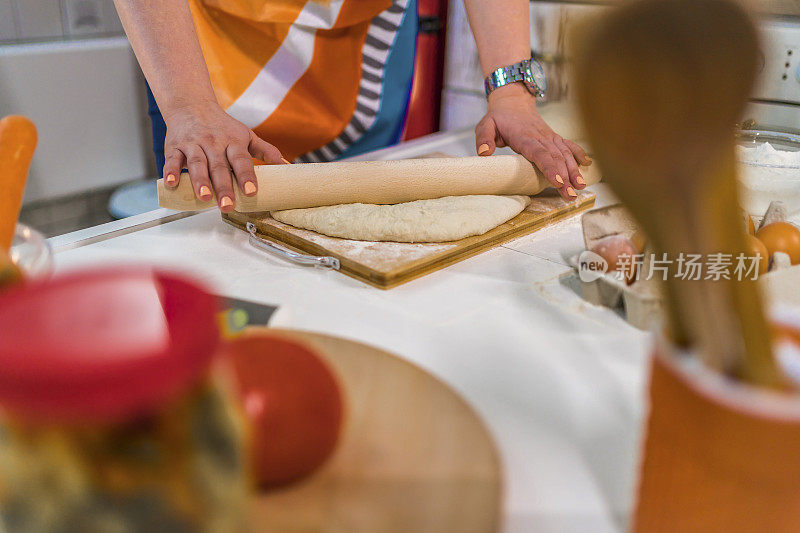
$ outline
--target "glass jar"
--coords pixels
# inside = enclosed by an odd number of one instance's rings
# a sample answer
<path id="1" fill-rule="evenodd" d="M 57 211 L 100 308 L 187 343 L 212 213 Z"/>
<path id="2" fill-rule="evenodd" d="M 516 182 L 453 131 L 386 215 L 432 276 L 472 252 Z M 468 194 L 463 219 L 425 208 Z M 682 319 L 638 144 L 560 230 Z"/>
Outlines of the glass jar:
<path id="1" fill-rule="evenodd" d="M 51 274 L 53 267 L 53 253 L 49 243 L 41 233 L 21 223 L 17 223 L 10 251 L 11 260 L 22 272 L 27 279 L 45 278 Z"/>
<path id="2" fill-rule="evenodd" d="M 800 210 L 800 152 L 800 136 L 787 133 L 767 131 L 743 130 L 738 135 L 740 168 L 739 181 L 741 206 L 752 216 L 763 217 L 771 201 L 779 200 L 784 202 L 789 214 Z"/>
<path id="3" fill-rule="evenodd" d="M 63 276 L 48 282 L 35 282 L 0 294 L 0 510 L 3 527 L 9 532 L 240 531 L 246 510 L 249 489 L 242 443 L 242 419 L 224 386 L 210 373 L 219 342 L 216 299 L 193 282 L 161 272 L 140 269 L 124 271 L 99 271 Z"/>

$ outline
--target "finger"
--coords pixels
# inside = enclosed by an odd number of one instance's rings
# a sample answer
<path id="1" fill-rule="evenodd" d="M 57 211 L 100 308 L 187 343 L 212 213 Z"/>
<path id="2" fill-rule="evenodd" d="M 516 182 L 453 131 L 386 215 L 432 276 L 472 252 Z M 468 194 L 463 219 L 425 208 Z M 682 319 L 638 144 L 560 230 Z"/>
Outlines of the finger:
<path id="1" fill-rule="evenodd" d="M 288 163 L 277 148 L 259 137 L 252 131 L 250 133 L 250 141 L 248 147 L 249 153 L 254 157 L 268 164 L 284 164 Z"/>
<path id="2" fill-rule="evenodd" d="M 209 201 L 213 198 L 211 183 L 208 172 L 208 162 L 204 152 L 198 145 L 193 145 L 183 150 L 190 178 L 197 198 L 203 201 Z"/>
<path id="3" fill-rule="evenodd" d="M 180 177 L 185 161 L 185 156 L 179 149 L 173 149 L 168 152 L 163 169 L 164 182 L 167 187 L 174 188 L 179 184 Z"/>
<path id="4" fill-rule="evenodd" d="M 208 169 L 210 174 L 210 178 L 216 193 L 218 206 L 222 212 L 229 212 L 233 210 L 235 206 L 233 186 L 233 180 L 229 164 L 224 150 L 218 145 L 211 145 L 202 147 L 208 160 Z"/>
<path id="5" fill-rule="evenodd" d="M 583 148 L 576 143 L 570 140 L 564 139 L 564 142 L 566 145 L 574 155 L 580 165 L 587 166 L 592 165 L 592 160 L 587 154 Z"/>
<path id="6" fill-rule="evenodd" d="M 554 188 L 558 189 L 563 198 L 569 199 L 570 197 L 566 190 L 567 183 L 558 175 L 558 166 L 556 162 L 549 151 L 537 140 L 529 138 L 520 147 L 519 153 L 534 164 L 544 175 Z"/>
<path id="7" fill-rule="evenodd" d="M 227 146 L 226 151 L 227 157 L 236 179 L 242 192 L 247 196 L 251 196 L 257 193 L 257 181 L 254 169 L 253 161 L 249 153 L 241 144 Z"/>
<path id="8" fill-rule="evenodd" d="M 495 122 L 490 118 L 485 118 L 475 127 L 476 145 L 476 150 L 478 155 L 483 156 L 488 156 L 493 154 L 496 146 L 496 142 L 497 132 Z"/>
<path id="9" fill-rule="evenodd" d="M 575 188 L 580 190 L 586 187 L 586 183 L 582 176 L 577 162 L 573 154 L 566 145 L 562 139 L 557 137 L 554 142 L 556 146 L 561 152 L 566 164 L 570 182 L 573 186 Z"/>
<path id="10" fill-rule="evenodd" d="M 549 152 L 555 162 L 557 169 L 557 178 L 560 178 L 564 183 L 562 189 L 571 186 L 569 174 L 565 158 L 552 139 L 543 139 L 541 142 Z"/>
<path id="11" fill-rule="evenodd" d="M 520 146 L 519 153 L 536 166 L 546 177 L 553 187 L 560 188 L 564 185 L 563 180 L 559 181 L 556 177 L 557 173 L 557 167 L 550 153 L 537 141 L 532 139 L 528 139 Z"/>

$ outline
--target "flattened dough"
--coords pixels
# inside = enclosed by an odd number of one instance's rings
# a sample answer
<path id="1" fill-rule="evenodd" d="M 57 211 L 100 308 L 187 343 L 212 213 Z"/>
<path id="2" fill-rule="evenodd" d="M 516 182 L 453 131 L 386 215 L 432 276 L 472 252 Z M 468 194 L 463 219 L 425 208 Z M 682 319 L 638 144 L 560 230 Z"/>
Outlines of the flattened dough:
<path id="1" fill-rule="evenodd" d="M 528 196 L 473 195 L 469 196 L 452 196 L 435 199 L 421 200 L 393 205 L 363 204 L 359 203 L 271 212 L 272 217 L 281 222 L 303 229 L 311 230 L 329 236 L 368 241 L 419 242 L 445 242 L 485 233 L 519 214 L 531 202 Z"/>

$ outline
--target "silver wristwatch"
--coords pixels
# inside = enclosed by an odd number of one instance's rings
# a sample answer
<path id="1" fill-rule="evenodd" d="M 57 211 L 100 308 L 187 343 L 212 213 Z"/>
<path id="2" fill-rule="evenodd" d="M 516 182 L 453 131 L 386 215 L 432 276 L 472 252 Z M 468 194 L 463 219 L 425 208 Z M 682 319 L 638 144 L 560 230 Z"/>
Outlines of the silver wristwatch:
<path id="1" fill-rule="evenodd" d="M 485 80 L 485 89 L 487 97 L 494 90 L 505 85 L 516 82 L 523 82 L 528 91 L 536 97 L 543 97 L 547 87 L 545 74 L 540 64 L 535 59 L 527 59 L 511 65 L 500 68 L 491 73 Z"/>

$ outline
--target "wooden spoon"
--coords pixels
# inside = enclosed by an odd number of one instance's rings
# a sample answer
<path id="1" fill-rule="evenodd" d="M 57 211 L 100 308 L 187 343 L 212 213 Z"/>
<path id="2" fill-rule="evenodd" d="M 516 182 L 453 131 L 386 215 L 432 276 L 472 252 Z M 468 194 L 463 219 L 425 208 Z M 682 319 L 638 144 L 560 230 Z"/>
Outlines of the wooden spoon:
<path id="1" fill-rule="evenodd" d="M 641 0 L 616 9 L 585 30 L 576 45 L 576 90 L 588 137 L 605 178 L 651 238 L 659 259 L 664 252 L 671 261 L 666 287 L 671 334 L 676 344 L 697 348 L 709 365 L 757 384 L 775 386 L 783 381 L 770 351 L 770 340 L 755 283 L 751 280 L 686 280 L 677 278 L 679 254 L 702 254 L 705 266 L 708 254 L 729 253 L 734 267 L 737 255 L 747 249 L 738 211 L 734 125 L 743 112 L 755 78 L 759 48 L 754 25 L 746 12 L 731 0 Z M 708 275 L 704 265 L 702 279 Z"/>

